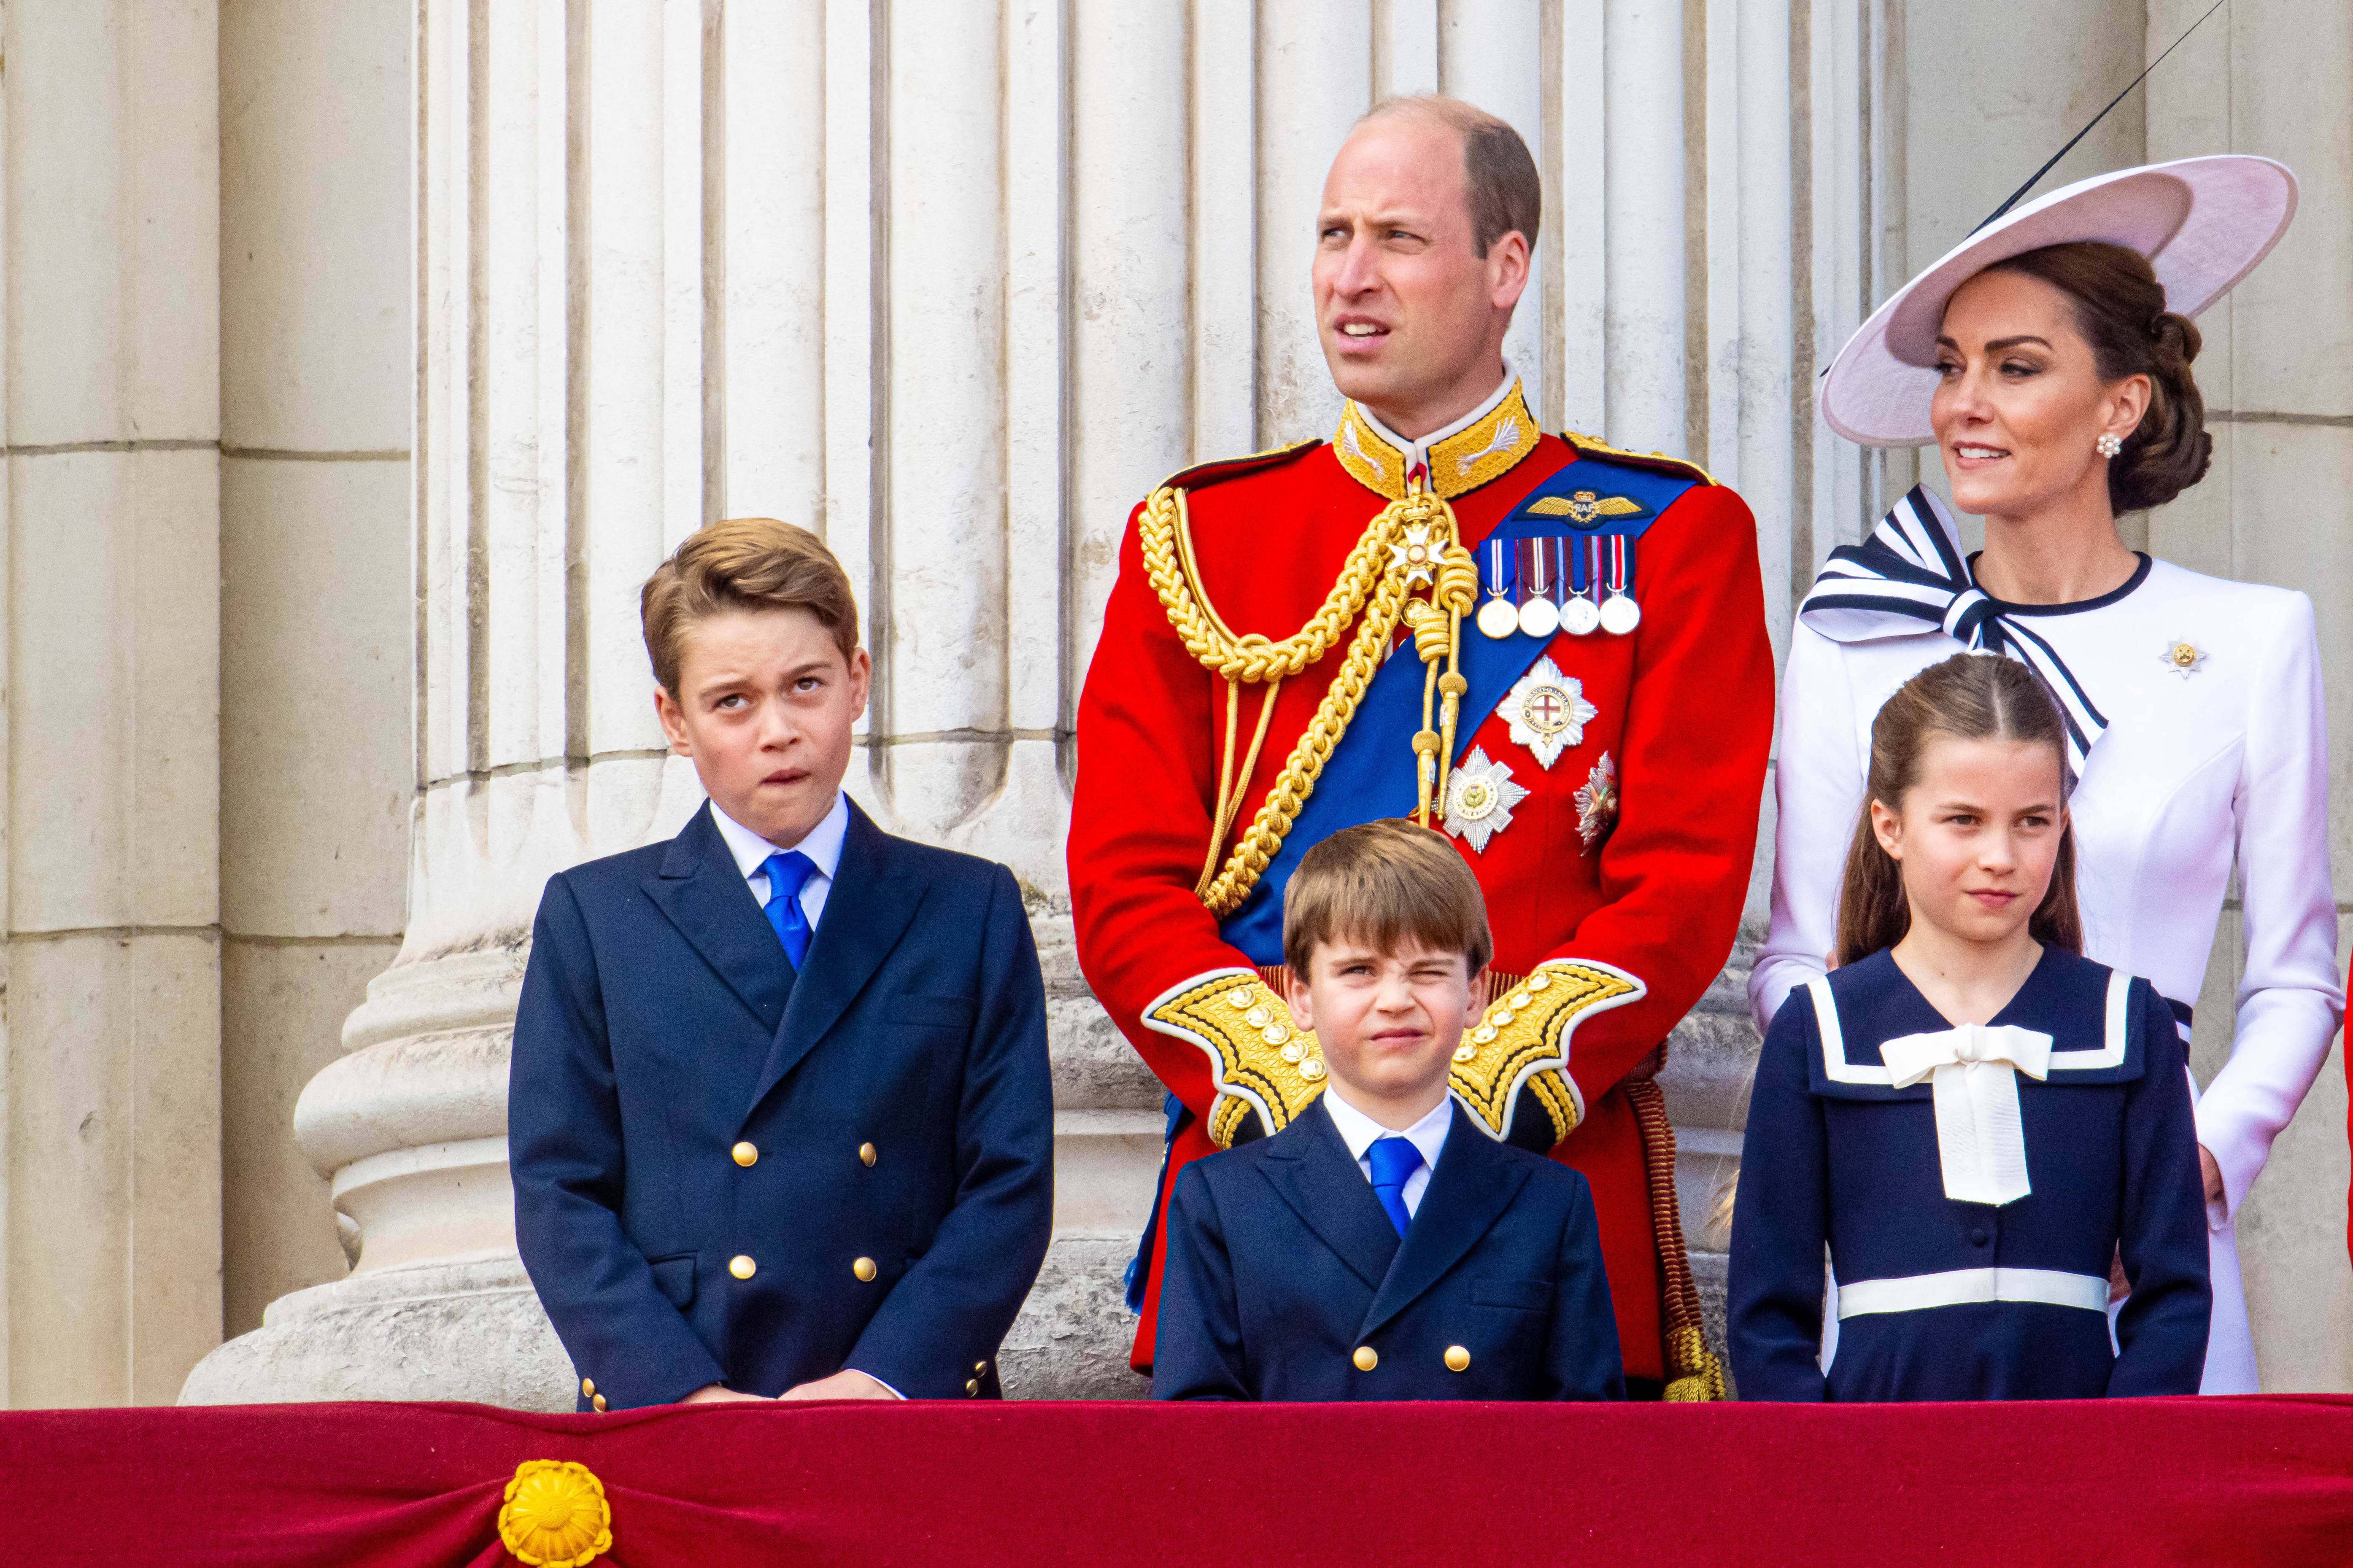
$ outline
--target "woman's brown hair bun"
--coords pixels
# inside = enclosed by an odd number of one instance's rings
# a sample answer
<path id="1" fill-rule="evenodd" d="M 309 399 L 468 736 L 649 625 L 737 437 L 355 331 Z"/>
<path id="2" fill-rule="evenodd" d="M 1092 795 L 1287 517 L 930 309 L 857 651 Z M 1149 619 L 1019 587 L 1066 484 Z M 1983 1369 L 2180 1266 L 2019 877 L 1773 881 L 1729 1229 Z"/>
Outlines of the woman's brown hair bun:
<path id="1" fill-rule="evenodd" d="M 2096 372 L 2106 382 L 2143 374 L 2150 379 L 2151 397 L 2146 413 L 2108 468 L 2111 509 L 2118 514 L 2161 505 L 2201 480 L 2211 465 L 2211 439 L 2205 428 L 2204 405 L 2190 366 L 2202 344 L 2198 327 L 2186 317 L 2167 310 L 2164 291 L 2147 258 L 2126 247 L 2084 240 L 2043 247 L 1997 262 L 1986 270 L 2021 273 L 2049 283 L 2071 298 L 2079 329 L 2094 351 Z"/>

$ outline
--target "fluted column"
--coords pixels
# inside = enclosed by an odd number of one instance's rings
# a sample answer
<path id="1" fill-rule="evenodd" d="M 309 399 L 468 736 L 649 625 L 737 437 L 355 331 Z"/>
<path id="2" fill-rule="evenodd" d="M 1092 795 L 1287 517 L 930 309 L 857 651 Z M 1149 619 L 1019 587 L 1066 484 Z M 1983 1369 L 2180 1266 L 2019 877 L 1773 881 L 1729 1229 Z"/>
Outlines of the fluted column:
<path id="1" fill-rule="evenodd" d="M 406 904 L 408 824 L 415 768 L 410 430 L 416 361 L 409 255 L 410 0 L 356 0 L 327 8 L 301 0 L 223 0 L 220 50 L 224 98 L 238 106 L 222 132 L 221 763 L 223 1275 L 227 1332 L 255 1329 L 271 1300 L 345 1271 L 328 1186 L 294 1139 L 290 1113 L 307 1080 L 336 1058 L 341 1022 L 398 951 Z"/>
<path id="2" fill-rule="evenodd" d="M 1440 8 L 1439 89 L 1479 105 L 1509 122 L 1540 160 L 1546 144 L 1542 0 L 1453 0 Z M 1546 350 L 1548 331 L 1546 247 L 1541 221 L 1527 284 L 1505 337 L 1504 353 L 1522 378 L 1531 406 L 1545 418 L 1553 406 L 1546 395 L 1556 369 Z"/>

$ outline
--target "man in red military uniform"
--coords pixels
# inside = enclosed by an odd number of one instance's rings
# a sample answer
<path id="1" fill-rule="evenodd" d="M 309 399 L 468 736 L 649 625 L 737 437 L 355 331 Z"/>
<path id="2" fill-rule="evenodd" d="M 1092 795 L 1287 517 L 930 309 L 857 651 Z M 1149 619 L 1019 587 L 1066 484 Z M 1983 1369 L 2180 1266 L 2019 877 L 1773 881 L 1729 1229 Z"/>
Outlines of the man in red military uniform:
<path id="1" fill-rule="evenodd" d="M 1358 125 L 1325 186 L 1314 282 L 1321 343 L 1346 404 L 1334 439 L 1187 471 L 1135 511 L 1078 713 L 1079 767 L 1069 848 L 1081 964 L 1094 992 L 1176 1102 L 1161 1202 L 1187 1161 L 1283 1126 L 1323 1089 L 1324 1063 L 1280 997 L 1282 887 L 1301 852 L 1338 826 L 1409 815 L 1450 836 L 1485 890 L 1496 943 L 1493 1004 L 1458 1053 L 1451 1084 L 1460 1106 L 1484 1133 L 1543 1149 L 1587 1176 L 1594 1194 L 1630 1388 L 1694 1399 L 1720 1393 L 1722 1377 L 1704 1348 L 1673 1207 L 1672 1146 L 1653 1075 L 1668 1036 L 1727 957 L 1748 879 L 1772 710 L 1772 676 L 1752 517 L 1738 498 L 1687 465 L 1541 434 L 1501 351 L 1537 226 L 1538 175 L 1517 134 L 1468 104 L 1424 98 L 1383 105 Z M 1164 1244 L 1156 1214 L 1145 1252 L 1135 1366 L 1149 1368 Z"/>

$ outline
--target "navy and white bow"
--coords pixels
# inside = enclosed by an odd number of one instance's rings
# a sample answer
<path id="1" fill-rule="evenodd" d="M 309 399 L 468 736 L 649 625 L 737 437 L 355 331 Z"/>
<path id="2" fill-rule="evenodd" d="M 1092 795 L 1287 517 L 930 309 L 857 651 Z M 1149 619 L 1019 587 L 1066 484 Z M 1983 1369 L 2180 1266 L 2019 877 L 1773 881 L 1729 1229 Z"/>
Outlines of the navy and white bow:
<path id="1" fill-rule="evenodd" d="M 1862 544 L 1836 548 L 1800 607 L 1799 618 L 1820 634 L 1844 644 L 1942 630 L 1968 649 L 2009 657 L 2025 664 L 2040 676 L 2059 704 L 2067 728 L 2070 774 L 2080 778 L 2091 750 L 2108 723 L 2050 643 L 2014 616 L 2006 615 L 1976 585 L 1958 545 L 1957 531 L 1940 497 L 1916 485 L 1894 507 Z"/>

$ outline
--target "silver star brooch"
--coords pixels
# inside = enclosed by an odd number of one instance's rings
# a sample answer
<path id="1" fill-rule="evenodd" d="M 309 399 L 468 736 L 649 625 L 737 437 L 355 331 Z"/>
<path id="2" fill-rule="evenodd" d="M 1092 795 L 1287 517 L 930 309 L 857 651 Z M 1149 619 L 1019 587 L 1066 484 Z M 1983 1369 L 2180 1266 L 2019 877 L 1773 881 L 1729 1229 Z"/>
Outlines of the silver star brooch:
<path id="1" fill-rule="evenodd" d="M 1512 809 L 1531 793 L 1513 781 L 1509 765 L 1491 761 L 1481 748 L 1475 747 L 1449 777 L 1444 827 L 1449 834 L 1468 839 L 1475 852 L 1482 853 L 1490 838 L 1511 824 Z"/>
<path id="2" fill-rule="evenodd" d="M 1509 740 L 1528 748 L 1544 768 L 1549 771 L 1564 750 L 1581 742 L 1584 725 L 1598 716 L 1598 709 L 1583 696 L 1580 680 L 1564 676 L 1548 657 L 1542 657 L 1511 689 L 1496 711 L 1509 722 Z"/>

